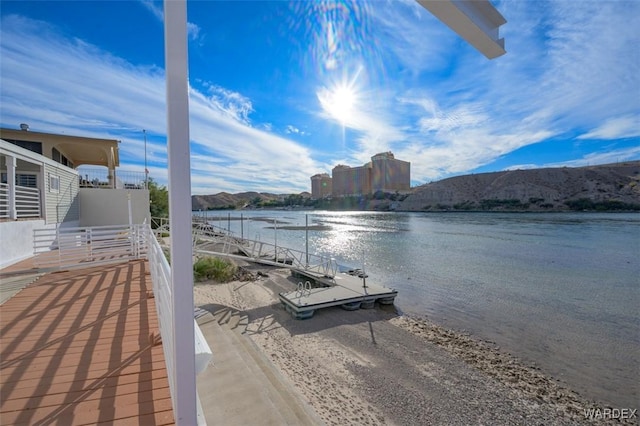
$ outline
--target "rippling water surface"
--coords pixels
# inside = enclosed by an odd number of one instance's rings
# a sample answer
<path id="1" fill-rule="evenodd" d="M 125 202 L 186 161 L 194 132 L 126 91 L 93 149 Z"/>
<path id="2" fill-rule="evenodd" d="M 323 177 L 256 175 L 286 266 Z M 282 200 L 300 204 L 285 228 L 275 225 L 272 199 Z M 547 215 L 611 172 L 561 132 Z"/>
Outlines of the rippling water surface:
<path id="1" fill-rule="evenodd" d="M 428 316 L 434 321 L 453 328 L 465 330 L 480 338 L 495 342 L 505 350 L 529 362 L 534 362 L 587 397 L 607 403 L 616 408 L 637 408 L 639 398 L 640 356 L 640 214 L 549 213 L 541 214 L 489 213 L 407 213 L 262 211 L 243 213 L 244 218 L 275 218 L 279 225 L 305 225 L 305 214 L 310 224 L 331 225 L 328 231 L 309 231 L 309 252 L 334 256 L 340 265 L 362 267 L 363 259 L 370 279 L 399 290 L 396 305 L 404 312 Z M 256 220 L 243 221 L 243 235 L 301 250 L 305 250 L 305 231 L 268 229 L 274 224 Z M 240 221 L 215 223 L 240 233 Z"/>

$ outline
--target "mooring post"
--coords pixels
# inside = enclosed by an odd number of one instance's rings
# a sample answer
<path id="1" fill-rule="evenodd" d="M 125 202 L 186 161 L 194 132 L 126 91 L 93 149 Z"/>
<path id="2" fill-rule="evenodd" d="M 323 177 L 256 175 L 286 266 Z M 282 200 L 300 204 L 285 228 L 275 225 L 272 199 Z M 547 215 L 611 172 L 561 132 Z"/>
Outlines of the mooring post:
<path id="1" fill-rule="evenodd" d="M 306 266 L 308 269 L 309 263 L 309 250 L 308 231 L 308 214 L 305 214 L 305 227 L 306 247 Z"/>
<path id="2" fill-rule="evenodd" d="M 366 280 L 365 261 L 365 252 L 363 248 L 362 263 L 362 274 L 363 284 L 363 288 L 366 288 Z"/>

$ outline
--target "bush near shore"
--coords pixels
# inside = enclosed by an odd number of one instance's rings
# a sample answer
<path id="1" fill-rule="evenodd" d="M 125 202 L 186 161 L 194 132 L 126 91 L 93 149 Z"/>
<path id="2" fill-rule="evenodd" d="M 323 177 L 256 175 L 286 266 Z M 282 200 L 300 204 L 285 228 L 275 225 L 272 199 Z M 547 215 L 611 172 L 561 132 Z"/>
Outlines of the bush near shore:
<path id="1" fill-rule="evenodd" d="M 237 267 L 235 264 L 228 260 L 215 257 L 204 257 L 199 259 L 193 264 L 194 280 L 197 281 L 214 280 L 218 282 L 228 282 L 233 280 L 237 271 Z"/>

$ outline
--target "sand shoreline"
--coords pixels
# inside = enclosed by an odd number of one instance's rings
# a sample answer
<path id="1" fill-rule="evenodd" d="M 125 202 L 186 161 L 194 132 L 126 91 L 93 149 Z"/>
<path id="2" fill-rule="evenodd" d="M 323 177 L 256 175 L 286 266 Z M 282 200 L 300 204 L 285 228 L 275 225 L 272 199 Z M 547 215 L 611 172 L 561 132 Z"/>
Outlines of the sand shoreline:
<path id="1" fill-rule="evenodd" d="M 287 270 L 247 264 L 249 270 L 264 272 L 267 276 L 255 281 L 223 283 L 197 283 L 194 290 L 195 305 L 208 309 L 223 306 L 240 311 L 247 317 L 245 335 L 254 342 L 264 355 L 298 391 L 321 419 L 328 425 L 393 424 L 578 424 L 591 423 L 584 415 L 584 409 L 605 408 L 604 404 L 589 401 L 545 375 L 535 367 L 526 365 L 488 343 L 479 341 L 470 336 L 448 330 L 425 319 L 398 315 L 393 307 L 349 312 L 334 308 L 318 311 L 312 319 L 304 321 L 294 320 L 282 308 L 277 298 L 277 292 L 291 290 L 296 283 Z M 597 420 L 592 423 L 603 424 L 604 420 Z M 637 418 L 628 423 L 637 424 Z"/>

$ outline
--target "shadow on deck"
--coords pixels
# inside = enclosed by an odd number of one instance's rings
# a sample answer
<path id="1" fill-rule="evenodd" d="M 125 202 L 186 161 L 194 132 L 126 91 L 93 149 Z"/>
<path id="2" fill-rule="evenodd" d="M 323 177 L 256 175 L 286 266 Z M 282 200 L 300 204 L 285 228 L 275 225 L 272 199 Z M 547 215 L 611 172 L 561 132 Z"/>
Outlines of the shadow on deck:
<path id="1" fill-rule="evenodd" d="M 164 358 L 147 262 L 141 260 L 110 265 L 46 274 L 5 302 L 1 307 L 0 328 L 0 415 L 3 424 L 93 424 L 102 422 L 164 425 L 174 423 L 172 406 Z"/>

